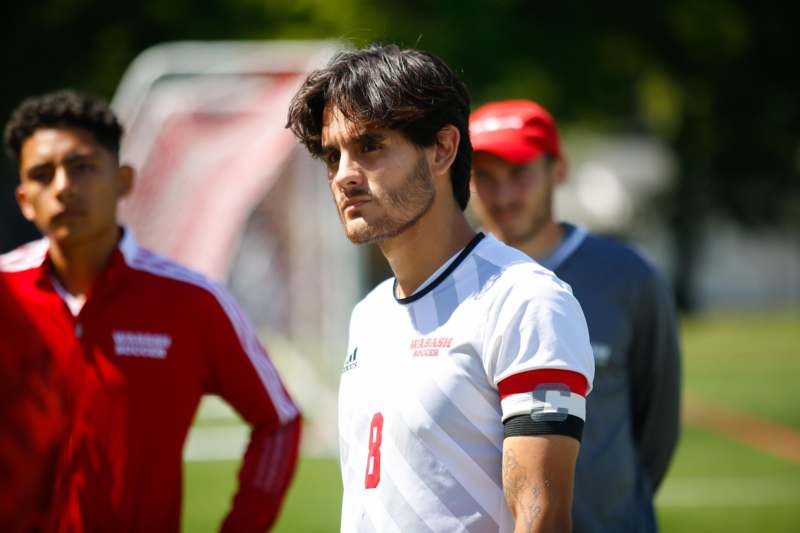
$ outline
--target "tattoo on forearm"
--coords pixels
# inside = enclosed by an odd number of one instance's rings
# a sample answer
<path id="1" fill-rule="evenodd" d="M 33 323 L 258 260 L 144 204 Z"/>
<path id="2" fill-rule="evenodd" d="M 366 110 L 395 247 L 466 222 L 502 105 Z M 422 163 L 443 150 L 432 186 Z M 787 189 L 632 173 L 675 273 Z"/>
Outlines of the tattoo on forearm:
<path id="1" fill-rule="evenodd" d="M 518 525 L 524 525 L 526 531 L 532 531 L 537 518 L 541 515 L 542 510 L 539 499 L 542 493 L 542 486 L 534 485 L 528 489 L 530 495 L 526 497 L 525 493 L 528 477 L 524 468 L 519 463 L 513 450 L 508 449 L 503 455 L 502 475 L 504 492 L 508 503 L 515 511 L 515 519 Z M 549 486 L 549 481 L 545 481 L 545 488 Z"/>
<path id="2" fill-rule="evenodd" d="M 517 499 L 517 495 L 527 479 L 525 471 L 519 464 L 513 450 L 506 450 L 503 457 L 503 463 L 502 474 L 504 491 L 506 496 L 509 501 Z"/>

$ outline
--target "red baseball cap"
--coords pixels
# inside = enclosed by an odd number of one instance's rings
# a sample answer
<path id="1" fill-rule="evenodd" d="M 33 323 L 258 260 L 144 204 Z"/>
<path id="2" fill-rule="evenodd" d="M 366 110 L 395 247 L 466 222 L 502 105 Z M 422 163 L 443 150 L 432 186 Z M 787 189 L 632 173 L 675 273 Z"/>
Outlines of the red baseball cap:
<path id="1" fill-rule="evenodd" d="M 517 164 L 524 164 L 543 154 L 548 154 L 558 157 L 562 157 L 557 128 L 552 116 L 541 106 L 529 100 L 507 100 L 485 104 L 478 108 L 471 114 L 469 127 L 472 146 L 474 151 L 485 151 Z"/>

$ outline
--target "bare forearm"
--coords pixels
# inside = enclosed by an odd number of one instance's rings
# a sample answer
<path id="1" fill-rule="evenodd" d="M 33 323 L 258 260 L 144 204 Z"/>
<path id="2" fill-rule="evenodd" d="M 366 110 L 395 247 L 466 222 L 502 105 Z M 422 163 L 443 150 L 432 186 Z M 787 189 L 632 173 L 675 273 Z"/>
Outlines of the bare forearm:
<path id="1" fill-rule="evenodd" d="M 541 468 L 535 457 L 521 452 L 509 446 L 503 453 L 503 479 L 504 491 L 508 505 L 515 519 L 515 533 L 552 532 L 570 531 L 571 525 L 572 476 L 566 474 L 557 468 L 552 471 Z"/>

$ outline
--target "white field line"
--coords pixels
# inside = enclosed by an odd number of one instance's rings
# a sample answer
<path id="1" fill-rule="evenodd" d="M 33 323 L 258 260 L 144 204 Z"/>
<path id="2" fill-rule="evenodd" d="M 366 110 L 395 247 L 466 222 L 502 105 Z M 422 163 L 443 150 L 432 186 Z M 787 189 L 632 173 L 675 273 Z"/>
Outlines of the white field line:
<path id="1" fill-rule="evenodd" d="M 229 405 L 218 396 L 209 395 L 202 397 L 195 420 L 198 424 L 191 427 L 184 450 L 184 459 L 190 461 L 239 460 L 249 439 L 249 429 Z M 336 457 L 338 452 L 335 393 L 325 392 L 320 385 L 317 398 L 301 398 L 301 409 L 304 413 L 304 425 L 301 451 L 304 456 L 319 457 Z M 319 404 L 316 409 L 309 408 L 316 402 Z"/>
<path id="2" fill-rule="evenodd" d="M 656 504 L 661 507 L 730 507 L 784 505 L 793 503 L 800 507 L 800 479 L 777 477 L 669 477 L 656 497 Z"/>
<path id="3" fill-rule="evenodd" d="M 209 425 L 191 426 L 184 449 L 184 461 L 202 461 L 235 460 L 241 459 L 249 437 L 249 428 L 242 423 L 232 424 L 231 422 L 240 419 L 229 405 L 218 397 L 209 395 L 202 398 L 196 417 L 196 421 L 201 421 Z"/>
<path id="4" fill-rule="evenodd" d="M 245 425 L 233 425 L 229 426 L 203 426 L 191 428 L 184 450 L 184 461 L 205 461 L 238 460 L 242 458 L 244 450 L 249 438 L 249 428 Z"/>
<path id="5" fill-rule="evenodd" d="M 759 507 L 794 504 L 800 507 L 800 479 L 795 479 L 780 477 L 673 477 L 668 479 L 656 497 L 656 505 L 663 508 L 672 507 Z M 192 427 L 184 452 L 184 459 L 189 462 L 232 460 L 241 460 L 249 434 L 249 428 L 243 424 L 234 426 Z"/>
<path id="6" fill-rule="evenodd" d="M 250 434 L 249 426 L 243 424 L 227 425 L 217 426 L 195 426 L 190 429 L 184 449 L 183 457 L 185 461 L 195 462 L 233 460 L 240 460 L 243 456 Z M 304 430 L 303 445 L 300 450 L 304 457 L 327 458 L 337 458 L 337 449 L 314 442 L 313 432 Z"/>
<path id="7" fill-rule="evenodd" d="M 201 399 L 196 416 L 196 421 L 229 420 L 237 420 L 240 418 L 227 403 L 219 397 L 214 395 L 204 395 Z"/>

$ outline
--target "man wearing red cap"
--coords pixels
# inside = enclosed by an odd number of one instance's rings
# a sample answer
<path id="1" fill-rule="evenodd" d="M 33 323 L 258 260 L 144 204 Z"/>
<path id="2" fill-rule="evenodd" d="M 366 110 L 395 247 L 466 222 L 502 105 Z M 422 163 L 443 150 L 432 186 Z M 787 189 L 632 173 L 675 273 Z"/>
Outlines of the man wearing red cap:
<path id="1" fill-rule="evenodd" d="M 656 525 L 652 498 L 665 474 L 676 446 L 679 430 L 680 355 L 673 302 L 664 282 L 654 268 L 632 249 L 611 240 L 588 234 L 584 228 L 555 220 L 553 213 L 553 193 L 566 176 L 567 169 L 554 120 L 544 108 L 526 99 L 490 103 L 475 110 L 470 119 L 470 133 L 474 151 L 472 183 L 473 209 L 484 226 L 500 239 L 528 254 L 569 284 L 582 307 L 588 323 L 596 370 L 593 392 L 587 399 L 588 416 L 576 468 L 572 523 L 576 532 L 627 531 L 655 531 Z"/>

